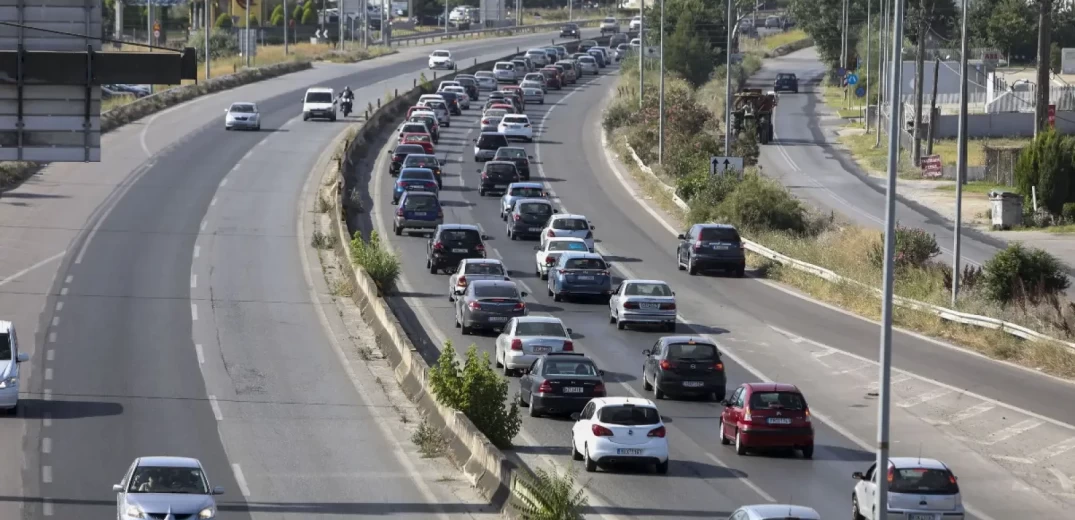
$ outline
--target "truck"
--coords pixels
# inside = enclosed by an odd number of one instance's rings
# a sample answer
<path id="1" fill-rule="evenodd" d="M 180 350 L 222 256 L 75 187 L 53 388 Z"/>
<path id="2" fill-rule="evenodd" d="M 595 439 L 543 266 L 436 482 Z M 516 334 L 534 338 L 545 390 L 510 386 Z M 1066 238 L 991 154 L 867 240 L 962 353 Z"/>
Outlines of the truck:
<path id="1" fill-rule="evenodd" d="M 772 118 L 774 109 L 778 103 L 777 95 L 773 92 L 763 93 L 762 89 L 745 88 L 735 94 L 732 114 L 734 131 L 737 135 L 744 130 L 747 124 L 753 124 L 756 131 L 756 138 L 759 144 L 768 144 L 773 138 L 773 123 Z"/>

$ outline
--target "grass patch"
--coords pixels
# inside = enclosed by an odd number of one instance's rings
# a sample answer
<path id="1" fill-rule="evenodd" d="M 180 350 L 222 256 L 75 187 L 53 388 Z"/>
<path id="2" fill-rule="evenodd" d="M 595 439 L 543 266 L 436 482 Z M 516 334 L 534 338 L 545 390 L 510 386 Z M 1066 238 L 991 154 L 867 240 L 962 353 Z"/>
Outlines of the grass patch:
<path id="1" fill-rule="evenodd" d="M 447 447 L 447 443 L 442 434 L 424 419 L 419 425 L 412 435 L 411 440 L 418 448 L 420 453 L 423 458 L 435 458 L 443 455 Z"/>
<path id="2" fill-rule="evenodd" d="M 876 137 L 874 133 L 867 134 L 863 133 L 847 133 L 839 136 L 838 141 L 847 148 L 858 164 L 869 173 L 875 174 L 887 171 L 888 159 L 888 148 L 885 144 L 887 139 L 882 136 L 882 146 L 875 148 Z M 898 166 L 898 175 L 903 178 L 918 179 L 922 177 L 920 169 L 913 166 L 909 154 L 901 148 L 901 156 Z"/>
<path id="3" fill-rule="evenodd" d="M 1062 234 L 1067 233 L 1075 233 L 1075 224 L 1066 224 L 1068 225 L 1052 226 L 1043 229 L 1050 233 Z"/>
<path id="4" fill-rule="evenodd" d="M 16 186 L 27 179 L 38 171 L 41 166 L 36 163 L 21 161 L 12 161 L 10 162 L 0 162 L 0 190 Z"/>
<path id="5" fill-rule="evenodd" d="M 786 32 L 770 35 L 760 39 L 760 46 L 767 51 L 772 51 L 779 47 L 797 42 L 808 38 L 808 35 L 802 29 L 795 29 Z"/>
<path id="6" fill-rule="evenodd" d="M 838 116 L 845 119 L 852 118 L 859 118 L 863 117 L 863 110 L 856 108 L 849 109 L 838 109 L 837 112 Z"/>
<path id="7" fill-rule="evenodd" d="M 331 249 L 336 245 L 336 236 L 332 234 L 328 234 L 324 233 L 319 230 L 315 230 L 311 237 L 311 245 L 316 248 L 324 250 Z"/>
<path id="8" fill-rule="evenodd" d="M 992 182 L 976 181 L 968 181 L 963 187 L 963 194 L 969 193 L 986 195 L 992 191 L 1011 191 L 1012 187 L 998 185 Z M 953 183 L 936 187 L 937 190 L 955 192 L 957 186 Z"/>

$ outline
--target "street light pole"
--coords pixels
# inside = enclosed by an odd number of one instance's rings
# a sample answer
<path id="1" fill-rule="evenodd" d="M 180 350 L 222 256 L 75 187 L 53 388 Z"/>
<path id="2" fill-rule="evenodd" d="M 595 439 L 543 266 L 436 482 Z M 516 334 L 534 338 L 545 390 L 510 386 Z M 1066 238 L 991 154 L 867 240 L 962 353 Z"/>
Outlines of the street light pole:
<path id="1" fill-rule="evenodd" d="M 644 105 L 644 57 L 646 48 L 644 36 L 645 26 L 644 12 L 645 10 L 645 0 L 641 0 L 640 9 L 640 14 L 639 37 L 640 42 L 639 53 L 639 109 L 642 109 Z"/>
<path id="2" fill-rule="evenodd" d="M 870 127 L 868 114 L 870 102 L 869 96 L 870 90 L 870 81 L 872 73 L 871 64 L 871 52 L 872 46 L 870 41 L 871 29 L 871 14 L 872 0 L 867 0 L 866 46 L 867 50 L 865 74 L 865 100 L 866 112 L 864 116 L 865 131 L 868 135 L 870 131 Z"/>
<path id="3" fill-rule="evenodd" d="M 211 4 L 210 0 L 204 0 L 205 2 L 204 16 L 205 20 L 204 33 L 204 45 L 205 67 L 205 78 L 206 80 L 210 79 L 211 74 L 210 73 L 211 68 L 210 63 L 210 32 L 212 28 L 211 17 Z"/>
<path id="4" fill-rule="evenodd" d="M 881 19 L 880 18 L 881 29 L 878 35 L 879 40 L 878 49 L 880 57 L 879 68 L 880 84 L 875 126 L 877 131 L 874 148 L 879 148 L 881 144 L 881 129 L 880 120 L 882 107 L 884 102 L 891 102 L 886 91 L 886 81 L 888 78 L 885 68 L 888 62 L 888 49 L 883 45 L 885 37 L 888 34 L 890 21 L 889 10 L 890 0 L 883 0 Z"/>
<path id="5" fill-rule="evenodd" d="M 726 26 L 727 30 L 726 43 L 726 91 L 725 124 L 725 131 L 724 152 L 725 156 L 730 156 L 731 152 L 732 130 L 732 91 L 731 87 L 732 65 L 731 53 L 733 29 L 732 10 L 732 0 L 726 0 Z"/>
<path id="6" fill-rule="evenodd" d="M 958 129 L 956 196 L 954 239 L 951 306 L 955 308 L 958 296 L 960 276 L 962 191 L 966 176 L 967 162 L 968 78 L 968 0 L 963 0 L 962 8 L 961 52 L 960 59 L 960 105 Z"/>
<path id="7" fill-rule="evenodd" d="M 245 63 L 246 67 L 251 67 L 251 49 L 250 26 L 250 6 L 251 0 L 245 0 L 245 20 L 244 35 L 245 41 L 244 45 Z"/>
<path id="8" fill-rule="evenodd" d="M 288 10 L 287 0 L 283 0 L 282 8 L 283 12 L 283 43 L 284 53 L 286 57 L 289 52 L 288 34 L 289 30 L 289 24 L 291 16 Z"/>
<path id="9" fill-rule="evenodd" d="M 664 106 L 665 92 L 665 78 L 664 55 L 663 36 L 665 31 L 664 22 L 664 8 L 665 0 L 660 0 L 660 61 L 659 103 L 659 132 L 658 163 L 663 165 L 664 140 L 665 134 L 664 128 L 665 116 Z"/>
<path id="10" fill-rule="evenodd" d="M 892 354 L 891 350 L 893 297 L 896 210 L 897 162 L 899 151 L 900 119 L 894 115 L 889 119 L 889 133 L 888 168 L 886 208 L 882 313 L 882 325 L 880 343 L 879 399 L 876 468 L 877 476 L 876 511 L 875 518 L 888 518 L 888 482 L 886 476 L 889 464 L 889 436 L 891 373 Z M 902 43 L 905 0 L 895 0 L 895 13 L 893 17 L 893 57 L 902 56 Z M 895 58 L 891 68 L 890 99 L 898 101 L 901 84 L 902 64 Z"/>
<path id="11" fill-rule="evenodd" d="M 445 0 L 444 13 L 444 32 L 446 36 L 449 32 L 448 29 L 449 8 L 449 4 L 448 0 Z"/>

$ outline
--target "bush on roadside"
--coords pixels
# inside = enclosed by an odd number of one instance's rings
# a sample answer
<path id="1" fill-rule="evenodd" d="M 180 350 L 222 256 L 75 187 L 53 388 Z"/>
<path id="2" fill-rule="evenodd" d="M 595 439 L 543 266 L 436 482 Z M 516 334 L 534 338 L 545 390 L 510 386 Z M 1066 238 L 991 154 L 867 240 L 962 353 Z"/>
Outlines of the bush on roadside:
<path id="1" fill-rule="evenodd" d="M 913 267 L 922 269 L 930 259 L 940 254 L 940 250 L 934 235 L 921 229 L 901 226 L 897 221 L 895 239 L 894 264 L 897 268 Z M 884 246 L 885 238 L 884 233 L 880 233 L 878 240 L 874 241 L 868 254 L 871 262 L 877 268 L 883 267 L 884 257 Z"/>
<path id="2" fill-rule="evenodd" d="M 228 13 L 221 13 L 216 20 L 213 27 L 224 29 L 228 29 L 233 27 L 233 23 L 231 17 Z"/>
<path id="3" fill-rule="evenodd" d="M 285 21 L 284 10 L 282 5 L 277 5 L 272 12 L 270 16 L 270 25 L 276 27 L 283 26 Z"/>
<path id="4" fill-rule="evenodd" d="M 479 354 L 476 345 L 471 345 L 467 350 L 463 368 L 459 367 L 454 348 L 449 340 L 445 346 L 436 365 L 430 368 L 429 382 L 433 393 L 440 404 L 463 412 L 490 441 L 499 448 L 504 449 L 511 447 L 513 439 L 521 429 L 521 417 L 516 398 L 510 404 L 506 404 L 509 389 L 508 382 L 497 374 L 491 366 L 488 353 Z"/>
<path id="5" fill-rule="evenodd" d="M 1041 133 L 1021 153 L 1015 167 L 1015 180 L 1018 191 L 1029 201 L 1034 192 L 1040 206 L 1045 207 L 1052 215 L 1060 215 L 1066 202 L 1075 202 L 1075 183 L 1072 179 L 1075 175 L 1075 138 L 1058 134 L 1054 130 Z"/>
<path id="6" fill-rule="evenodd" d="M 400 262 L 396 254 L 381 243 L 379 235 L 376 231 L 372 232 L 368 241 L 364 241 L 360 231 L 356 231 L 351 242 L 351 252 L 354 263 L 362 267 L 373 280 L 383 295 L 392 289 L 399 276 L 401 267 Z"/>
<path id="7" fill-rule="evenodd" d="M 784 231 L 799 235 L 810 234 L 812 227 L 806 207 L 783 186 L 777 182 L 754 173 L 746 173 L 743 178 L 716 208 L 715 214 L 719 219 L 737 226 L 743 231 L 755 230 L 760 231 Z"/>
<path id="8" fill-rule="evenodd" d="M 216 28 L 211 31 L 209 40 L 210 56 L 213 59 L 217 59 L 237 55 L 239 51 L 238 43 L 229 30 Z M 196 50 L 198 62 L 205 62 L 205 45 L 204 41 L 205 35 L 203 30 L 192 31 L 186 45 L 186 47 L 192 47 Z"/>
<path id="9" fill-rule="evenodd" d="M 1065 222 L 1069 224 L 1075 224 L 1075 202 L 1068 202 L 1063 205 L 1061 215 Z"/>
<path id="10" fill-rule="evenodd" d="M 1065 267 L 1056 257 L 1041 249 L 1027 248 L 1016 242 L 993 256 L 983 267 L 984 276 L 983 280 L 984 288 L 988 297 L 1000 303 L 1008 303 L 1016 300 L 1025 299 L 1032 303 L 1036 303 L 1047 297 L 1068 289 L 1070 283 L 1067 277 Z"/>
<path id="11" fill-rule="evenodd" d="M 583 488 L 576 487 L 575 470 L 569 470 L 565 473 L 560 473 L 554 467 L 550 472 L 540 468 L 531 476 L 523 471 L 515 471 L 515 484 L 512 490 L 512 509 L 525 520 L 578 520 L 582 518 L 582 510 L 589 504 Z"/>

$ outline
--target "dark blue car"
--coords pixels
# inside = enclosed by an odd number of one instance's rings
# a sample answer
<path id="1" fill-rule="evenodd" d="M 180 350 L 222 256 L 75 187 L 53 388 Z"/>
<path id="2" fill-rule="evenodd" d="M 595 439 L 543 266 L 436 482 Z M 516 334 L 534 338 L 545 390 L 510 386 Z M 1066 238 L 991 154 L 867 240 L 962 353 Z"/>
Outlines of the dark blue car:
<path id="1" fill-rule="evenodd" d="M 392 204 L 396 206 L 404 192 L 417 191 L 425 191 L 434 193 L 439 195 L 439 188 L 435 174 L 431 169 L 425 168 L 403 168 L 395 182 L 392 199 Z"/>
<path id="2" fill-rule="evenodd" d="M 556 264 L 549 268 L 548 277 L 548 294 L 557 302 L 562 301 L 564 297 L 577 296 L 595 296 L 605 299 L 610 298 L 612 293 L 612 277 L 610 271 L 611 266 L 600 254 L 585 252 L 564 252 L 559 258 Z"/>
<path id="3" fill-rule="evenodd" d="M 393 232 L 397 235 L 401 235 L 408 230 L 420 230 L 424 232 L 430 232 L 443 223 L 444 215 L 437 194 L 425 191 L 409 191 L 402 194 L 393 222 Z"/>

